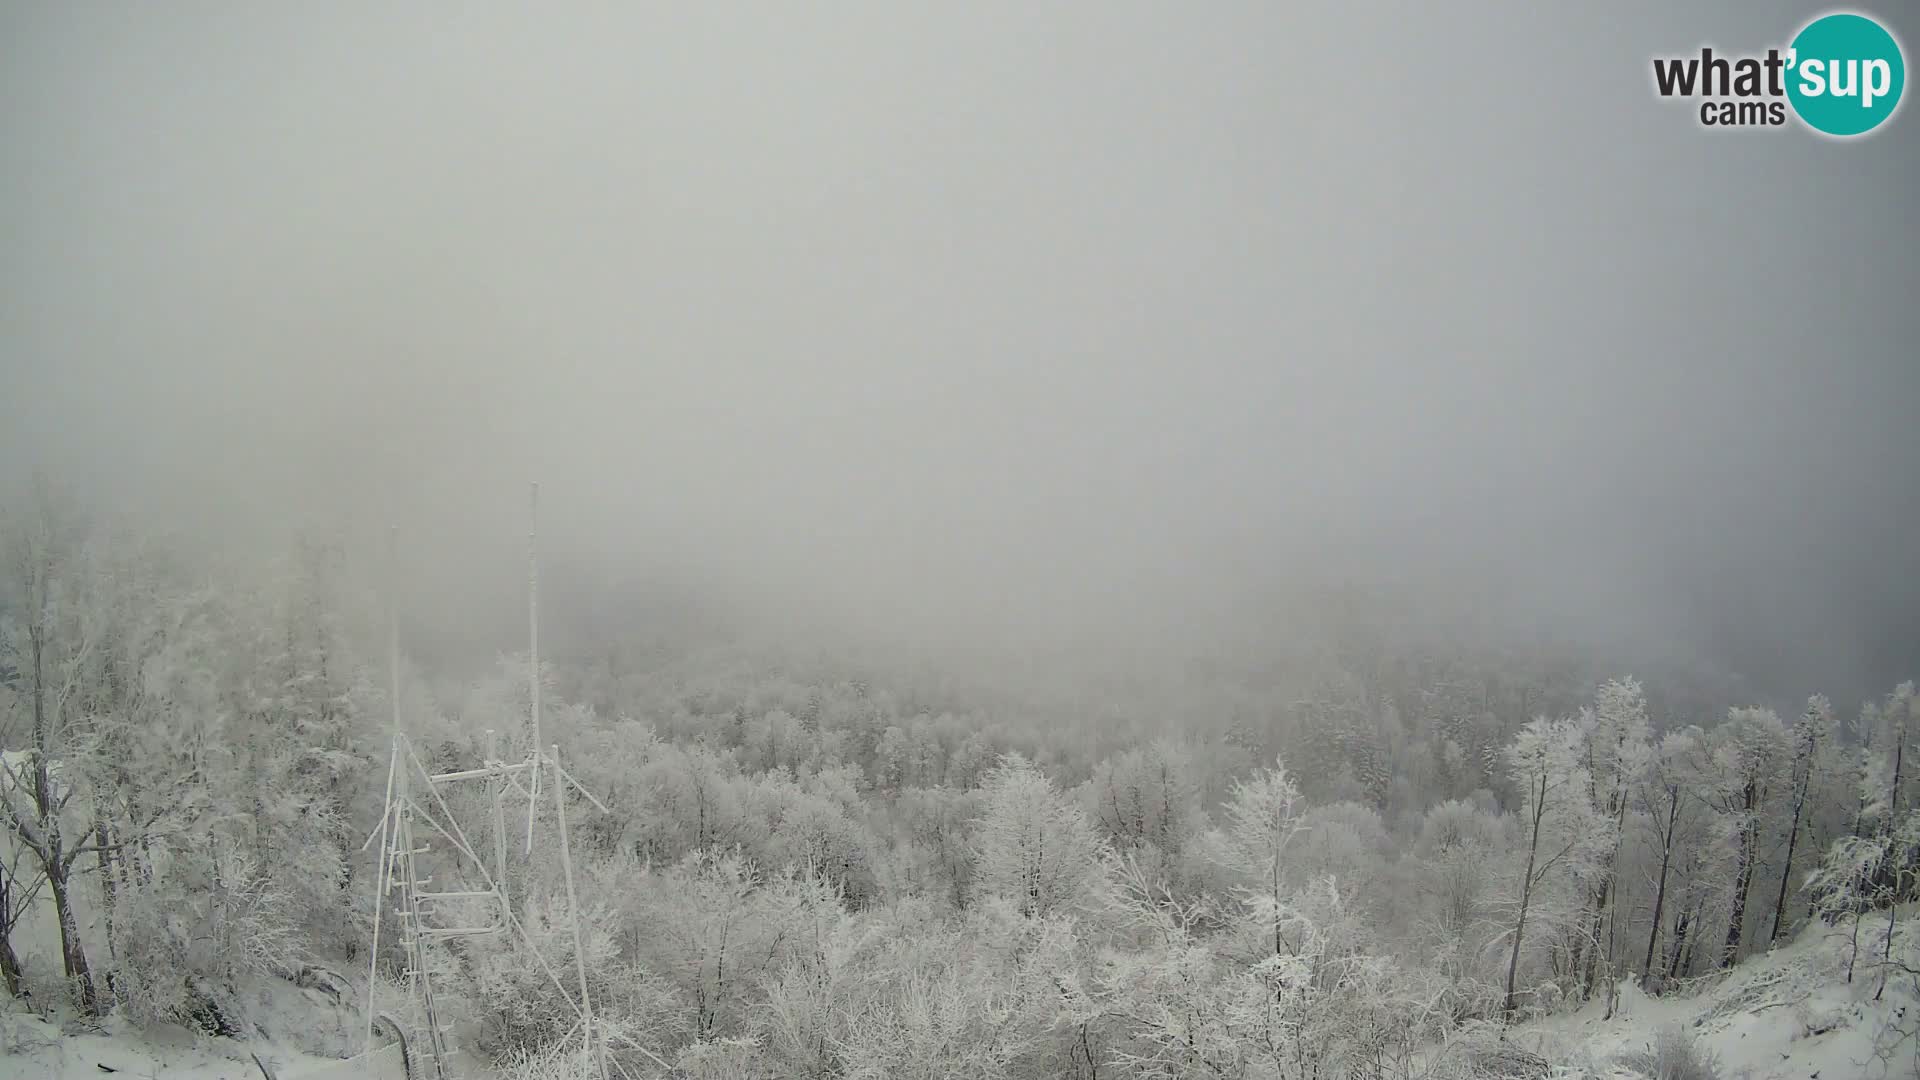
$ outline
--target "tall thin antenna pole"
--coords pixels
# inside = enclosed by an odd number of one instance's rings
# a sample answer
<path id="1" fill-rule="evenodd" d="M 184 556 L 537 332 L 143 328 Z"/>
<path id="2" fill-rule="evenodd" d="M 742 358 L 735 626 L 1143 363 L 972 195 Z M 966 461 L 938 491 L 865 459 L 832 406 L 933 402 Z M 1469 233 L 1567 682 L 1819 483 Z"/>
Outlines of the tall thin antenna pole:
<path id="1" fill-rule="evenodd" d="M 376 890 L 374 901 L 372 939 L 369 963 L 369 981 L 367 989 L 365 1052 L 370 1055 L 373 1051 L 373 1032 L 375 1013 L 375 995 L 378 973 L 380 930 L 384 899 L 388 889 L 388 877 L 390 861 L 388 830 L 392 815 L 392 799 L 396 774 L 399 768 L 399 745 L 395 742 L 390 753 L 390 764 L 380 828 L 380 845 L 377 851 Z"/>
<path id="2" fill-rule="evenodd" d="M 389 682 L 392 729 L 392 735 L 397 739 L 401 732 L 401 715 L 399 669 L 398 607 L 397 591 L 399 579 L 397 563 L 397 526 L 390 526 L 388 541 L 389 582 L 388 593 Z"/>
<path id="3" fill-rule="evenodd" d="M 495 869 L 493 883 L 502 905 L 501 917 L 503 921 L 511 921 L 512 910 L 507 891 L 507 838 L 504 811 L 504 803 L 508 782 L 505 772 L 498 772 L 488 782 L 492 805 L 495 848 Z M 486 730 L 486 766 L 498 770 L 502 765 L 496 732 L 492 728 Z"/>
<path id="4" fill-rule="evenodd" d="M 541 733 L 542 706 L 539 664 L 538 571 L 537 527 L 538 519 L 538 481 L 530 483 L 528 546 L 529 669 L 528 674 L 531 711 L 531 746 L 535 761 L 542 752 Z M 531 770 L 526 845 L 526 853 L 530 855 L 533 837 L 533 826 L 542 771 L 537 767 Z"/>
<path id="5" fill-rule="evenodd" d="M 528 541 L 529 587 L 529 679 L 533 745 L 537 750 L 543 746 L 541 739 L 542 702 L 539 666 L 539 624 L 538 611 L 539 573 L 537 539 L 538 507 L 538 482 L 530 484 L 530 511 Z"/>
<path id="6" fill-rule="evenodd" d="M 559 761 L 559 748 L 557 744 L 550 748 L 553 772 L 553 793 L 559 832 L 560 848 L 579 991 L 584 1038 L 584 1059 L 589 1075 L 604 1078 L 606 1069 L 600 1062 L 593 1026 L 593 1017 L 580 924 L 579 911 L 570 853 L 570 843 L 565 801 L 565 783 Z"/>
<path id="7" fill-rule="evenodd" d="M 388 842 L 388 830 L 391 819 L 396 776 L 399 771 L 399 742 L 400 720 L 398 664 L 397 601 L 397 526 L 390 526 L 388 538 L 387 566 L 388 574 L 387 590 L 390 682 L 389 692 L 392 716 L 392 748 L 380 829 L 372 935 L 366 1015 L 366 1054 L 373 1053 L 374 1000 L 378 973 L 380 927 L 391 859 Z"/>

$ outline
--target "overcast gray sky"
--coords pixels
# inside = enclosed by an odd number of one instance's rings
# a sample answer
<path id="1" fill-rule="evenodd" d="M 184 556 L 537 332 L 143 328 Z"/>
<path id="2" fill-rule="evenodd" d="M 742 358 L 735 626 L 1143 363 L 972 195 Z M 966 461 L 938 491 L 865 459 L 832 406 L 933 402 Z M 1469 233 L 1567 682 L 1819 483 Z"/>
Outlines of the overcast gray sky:
<path id="1" fill-rule="evenodd" d="M 1069 636 L 1116 624 L 1172 637 L 1225 618 L 1250 587 L 1305 578 L 1488 581 L 1525 609 L 1603 634 L 1660 634 L 1843 692 L 1920 672 L 1920 290 L 1915 265 L 1920 119 L 1909 105 L 1883 134 L 1844 145 L 1794 130 L 1713 135 L 1649 88 L 1652 55 L 1781 45 L 1815 9 L 1778 3 L 1553 5 L 922 4 L 313 5 L 5 5 L 0 16 L 0 454 L 228 539 L 330 521 L 363 538 L 400 521 L 420 580 L 451 595 L 480 575 L 510 583 L 528 478 L 541 479 L 555 559 L 853 619 L 875 632 Z M 1920 41 L 1920 13 L 1890 7 L 1893 31 Z"/>

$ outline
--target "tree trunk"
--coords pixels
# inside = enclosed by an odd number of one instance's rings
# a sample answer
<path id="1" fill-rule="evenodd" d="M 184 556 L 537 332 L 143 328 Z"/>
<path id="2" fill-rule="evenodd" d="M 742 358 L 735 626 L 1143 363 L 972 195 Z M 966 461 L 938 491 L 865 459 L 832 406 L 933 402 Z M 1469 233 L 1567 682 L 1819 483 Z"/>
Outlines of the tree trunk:
<path id="1" fill-rule="evenodd" d="M 1679 970 L 1682 976 L 1690 976 L 1696 969 L 1696 955 L 1701 937 L 1700 933 L 1694 933 L 1686 942 L 1685 948 L 1681 953 Z M 1697 930 L 1701 911 L 1697 901 L 1694 909 L 1689 913 L 1688 922 L 1690 928 Z"/>
<path id="2" fill-rule="evenodd" d="M 1907 740 L 1905 719 L 1903 718 L 1899 732 L 1894 741 L 1894 757 L 1890 793 L 1890 809 L 1887 818 L 1887 827 L 1890 831 L 1898 820 L 1900 811 L 1900 796 L 1903 778 L 1905 744 Z"/>
<path id="3" fill-rule="evenodd" d="M 1649 940 L 1643 965 L 1643 977 L 1650 977 L 1663 913 L 1673 845 L 1673 837 L 1677 821 L 1679 798 L 1677 790 L 1669 790 L 1670 803 L 1669 814 L 1662 845 L 1662 856 L 1651 920 Z"/>
<path id="4" fill-rule="evenodd" d="M 1568 972 L 1574 979 L 1574 992 L 1584 997 L 1584 991 L 1579 980 L 1598 932 L 1600 897 L 1597 888 L 1588 891 L 1579 920 L 1574 930 L 1570 949 Z"/>
<path id="5" fill-rule="evenodd" d="M 1280 899 L 1281 891 L 1280 868 L 1280 854 L 1276 849 L 1271 864 L 1271 894 L 1274 905 L 1273 947 L 1275 956 L 1282 956 L 1283 946 Z"/>
<path id="6" fill-rule="evenodd" d="M 106 822 L 105 814 L 96 800 L 96 826 L 94 834 L 96 846 L 96 869 L 102 895 L 102 915 L 109 952 L 109 971 L 117 968 L 119 964 L 113 918 L 113 914 L 117 896 L 115 866 L 116 858 L 110 845 L 111 831 Z"/>
<path id="7" fill-rule="evenodd" d="M 1880 825 L 1880 834 L 1890 840 L 1873 872 L 1875 890 L 1884 889 L 1890 905 L 1896 909 L 1904 898 L 1901 887 L 1901 870 L 1897 860 L 1898 844 L 1890 841 L 1900 822 L 1900 802 L 1904 765 L 1904 751 L 1907 738 L 1905 718 L 1893 736 L 1892 761 L 1892 773 L 1889 788 L 1889 808 Z"/>
<path id="8" fill-rule="evenodd" d="M 1614 898 L 1615 877 L 1619 854 L 1623 841 L 1627 796 L 1618 778 L 1608 799 L 1607 810 L 1615 830 L 1613 846 L 1607 853 L 1600 869 L 1599 882 L 1592 891 L 1582 939 L 1578 941 L 1571 971 L 1579 981 L 1579 992 L 1582 1001 L 1590 998 L 1596 981 L 1599 959 L 1601 926 L 1607 925 L 1609 904 Z M 1609 947 L 1608 958 L 1610 965 L 1613 957 Z"/>
<path id="9" fill-rule="evenodd" d="M 1846 972 L 1846 982 L 1851 985 L 1859 950 L 1859 938 L 1862 918 L 1862 914 L 1857 908 L 1852 912 L 1853 916 L 1849 947 L 1849 954 Z"/>
<path id="10" fill-rule="evenodd" d="M 21 993 L 21 972 L 18 959 L 11 945 L 11 933 L 14 923 L 15 912 L 11 890 L 13 886 L 5 863 L 0 861 L 0 977 L 10 998 L 18 998 Z"/>
<path id="11" fill-rule="evenodd" d="M 1899 909 L 1899 904 L 1897 899 L 1888 906 L 1889 915 L 1883 957 L 1880 972 L 1880 982 L 1873 999 L 1877 1003 L 1882 1000 L 1889 975 L 1894 967 L 1891 956 Z"/>
<path id="12" fill-rule="evenodd" d="M 1753 816 L 1757 794 L 1756 782 L 1749 780 L 1743 791 L 1743 801 L 1746 818 L 1742 825 L 1737 860 L 1737 869 L 1726 938 L 1721 960 L 1721 967 L 1730 967 L 1736 962 L 1743 937 L 1745 910 L 1750 890 L 1756 853 L 1757 824 Z"/>
<path id="13" fill-rule="evenodd" d="M 23 995 L 22 974 L 19 961 L 10 942 L 10 932 L 0 932 L 0 978 L 9 997 L 16 999 Z"/>
<path id="14" fill-rule="evenodd" d="M 1684 910 L 1677 915 L 1671 947 L 1667 975 L 1668 980 L 1679 976 L 1687 958 L 1688 934 L 1691 923 L 1690 911 Z"/>
<path id="15" fill-rule="evenodd" d="M 0 863 L 0 980 L 10 998 L 19 998 L 22 993 L 22 973 L 19 962 L 11 943 L 11 931 L 14 925 L 15 911 L 12 892 L 14 880 L 8 876 L 8 868 Z"/>
<path id="16" fill-rule="evenodd" d="M 1806 782 L 1796 794 L 1789 836 L 1773 918 L 1772 928 L 1769 938 L 1769 944 L 1777 942 L 1783 929 L 1785 906 L 1791 880 L 1794 854 L 1806 796 Z"/>
<path id="17" fill-rule="evenodd" d="M 1600 948 L 1600 930 L 1605 922 L 1607 905 L 1612 896 L 1611 870 L 1596 894 L 1590 921 L 1588 939 L 1583 943 L 1586 949 L 1585 965 L 1580 972 L 1580 990 L 1582 1001 L 1590 999 L 1597 978 Z"/>
<path id="18" fill-rule="evenodd" d="M 29 625 L 34 749 L 33 776 L 33 796 L 39 817 L 38 828 L 42 834 L 36 848 L 54 902 L 60 933 L 64 969 L 79 1009 L 87 1016 L 99 1015 L 99 1001 L 72 908 L 68 887 L 69 865 L 61 838 L 59 815 L 60 806 L 54 795 L 48 766 L 51 737 L 45 708 L 43 611 L 34 610 Z"/>
<path id="19" fill-rule="evenodd" d="M 1547 781 L 1542 777 L 1535 801 L 1528 861 L 1524 875 L 1521 902 L 1512 944 L 1506 981 L 1503 1016 L 1510 1018 L 1516 1006 L 1516 977 L 1524 930 L 1530 904 L 1541 822 L 1544 815 L 1544 801 Z"/>
<path id="20" fill-rule="evenodd" d="M 48 885 L 55 907 L 60 933 L 64 970 L 72 989 L 76 1005 L 88 1016 L 100 1016 L 100 1003 L 72 907 L 66 868 L 57 864 L 48 868 Z"/>

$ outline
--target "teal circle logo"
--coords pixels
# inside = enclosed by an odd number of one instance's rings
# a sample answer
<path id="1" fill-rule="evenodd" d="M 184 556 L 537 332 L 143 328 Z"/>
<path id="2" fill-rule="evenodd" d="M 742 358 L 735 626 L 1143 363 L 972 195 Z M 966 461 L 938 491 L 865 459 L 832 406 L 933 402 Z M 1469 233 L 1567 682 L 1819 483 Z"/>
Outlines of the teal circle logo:
<path id="1" fill-rule="evenodd" d="M 1835 13 L 1818 18 L 1802 29 L 1790 44 L 1787 95 L 1794 110 L 1807 125 L 1830 136 L 1845 137 L 1862 135 L 1878 127 L 1895 112 L 1901 99 L 1905 81 L 1904 60 L 1899 44 L 1878 21 L 1854 13 Z"/>

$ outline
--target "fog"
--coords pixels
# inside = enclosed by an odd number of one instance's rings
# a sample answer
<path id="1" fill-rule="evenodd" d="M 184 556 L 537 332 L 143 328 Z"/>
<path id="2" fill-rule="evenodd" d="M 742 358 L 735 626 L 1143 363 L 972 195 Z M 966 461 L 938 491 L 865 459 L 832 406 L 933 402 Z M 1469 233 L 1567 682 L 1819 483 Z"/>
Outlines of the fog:
<path id="1" fill-rule="evenodd" d="M 1654 53 L 1779 45 L 1808 14 L 1795 4 L 1380 6 L 1093 4 L 952 6 L 844 3 L 802 13 L 774 5 L 604 5 L 560 13 L 498 9 L 11 6 L 0 17 L 0 456 L 11 481 L 37 467 L 93 500 L 213 544 L 264 550 L 300 529 L 336 530 L 364 550 L 396 524 L 417 617 L 453 630 L 498 611 L 510 646 L 529 479 L 541 481 L 544 550 L 575 598 L 672 593 L 803 634 L 1042 649 L 1121 640 L 1179 650 L 1251 637 L 1288 586 L 1327 582 L 1439 588 L 1462 608 L 1619 647 L 1685 650 L 1795 691 L 1855 700 L 1910 675 L 1920 654 L 1920 275 L 1915 264 L 1920 145 L 1911 108 L 1883 134 L 1843 144 L 1796 131 L 1712 135 L 1648 86 Z"/>

